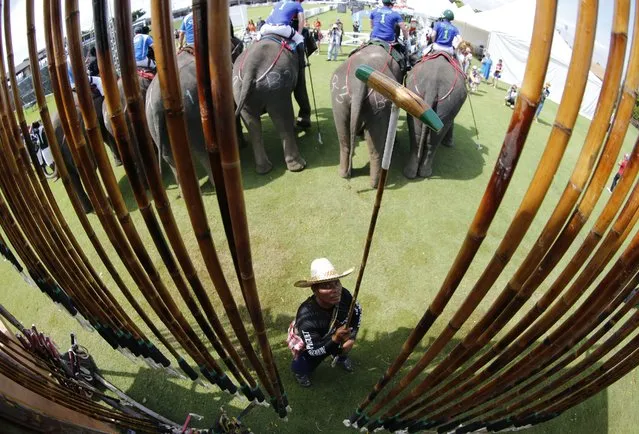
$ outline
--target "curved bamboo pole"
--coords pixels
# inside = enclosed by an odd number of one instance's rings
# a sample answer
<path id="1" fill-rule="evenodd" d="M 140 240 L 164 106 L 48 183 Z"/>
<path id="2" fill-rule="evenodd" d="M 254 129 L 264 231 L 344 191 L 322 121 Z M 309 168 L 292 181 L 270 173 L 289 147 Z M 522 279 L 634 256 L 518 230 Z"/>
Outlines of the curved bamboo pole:
<path id="1" fill-rule="evenodd" d="M 154 0 L 152 4 L 152 14 L 155 24 L 154 28 L 158 30 L 154 43 L 159 77 L 166 113 L 167 127 L 183 195 L 205 264 L 224 306 L 226 312 L 247 356 L 266 390 L 275 400 L 275 407 L 281 417 L 285 417 L 286 412 L 272 359 L 268 359 L 270 352 L 264 329 L 256 329 L 257 335 L 266 364 L 266 371 L 252 347 L 220 265 L 210 232 L 203 203 L 194 171 L 183 112 L 182 95 L 178 79 L 172 33 L 170 5 L 165 2 Z M 252 320 L 254 319 L 254 300 L 245 297 Z M 229 48 L 224 45 L 229 38 L 216 41 L 222 51 Z M 236 241 L 240 255 L 243 246 Z M 264 343 L 269 351 L 267 355 L 264 351 Z M 242 270 L 242 261 L 239 266 Z"/>
<path id="2" fill-rule="evenodd" d="M 536 215 L 556 173 L 566 148 L 576 121 L 583 96 L 590 68 L 590 58 L 593 51 L 598 1 L 594 0 L 580 6 L 579 24 L 568 76 L 573 77 L 564 92 L 557 116 L 546 147 L 529 187 L 511 223 L 493 257 L 462 305 L 444 330 L 412 369 L 393 390 L 380 400 L 376 408 L 380 408 L 407 388 L 446 346 L 474 311 L 502 272 L 521 242 Z M 397 411 L 404 409 L 445 377 L 441 376 L 444 370 L 452 372 L 468 360 L 470 356 L 482 348 L 478 344 L 478 339 L 508 302 L 500 302 L 500 297 L 457 347 L 410 394 L 396 404 L 384 417 L 390 417 Z"/>
<path id="3" fill-rule="evenodd" d="M 522 90 L 505 137 L 503 145 L 490 181 L 462 246 L 438 293 L 404 344 L 398 356 L 369 394 L 366 400 L 361 403 L 351 421 L 357 420 L 364 410 L 376 397 L 379 392 L 390 382 L 441 313 L 454 293 L 483 241 L 511 180 L 528 133 L 536 107 L 540 97 L 542 85 L 549 58 L 556 11 L 556 1 L 550 0 L 537 1 L 534 30 L 536 37 L 531 40 L 531 52 L 536 52 L 536 56 L 530 57 L 527 65 Z"/>
<path id="4" fill-rule="evenodd" d="M 216 108 L 215 117 L 216 130 L 224 174 L 226 194 L 227 194 L 242 280 L 241 288 L 256 333 L 262 356 L 271 380 L 274 385 L 277 400 L 279 407 L 278 412 L 281 418 L 286 415 L 288 402 L 266 334 L 252 263 L 249 233 L 244 200 L 237 139 L 234 127 L 235 123 L 234 104 L 232 93 L 228 91 L 232 86 L 231 48 L 228 5 L 218 2 L 210 1 L 208 5 L 207 19 L 209 27 L 208 37 L 209 43 L 209 65 L 213 102 Z"/>
<path id="5" fill-rule="evenodd" d="M 639 233 L 637 233 L 629 245 L 618 260 L 579 308 L 543 341 L 541 345 L 537 347 L 509 368 L 499 377 L 491 381 L 472 394 L 448 409 L 441 410 L 431 419 L 440 421 L 444 415 L 448 421 L 454 416 L 474 408 L 478 402 L 486 402 L 486 399 L 493 399 L 506 391 L 519 378 L 526 378 L 535 367 L 555 361 L 557 356 L 562 356 L 562 344 L 569 348 L 573 346 L 575 339 L 581 337 L 584 331 L 591 330 L 600 322 L 606 319 L 599 316 L 609 304 L 608 300 L 615 299 L 618 293 L 636 273 L 639 268 Z M 562 304 L 556 304 L 549 314 L 554 310 L 567 310 L 576 300 L 569 298 L 584 282 L 575 282 L 574 286 L 562 298 Z M 599 253 L 593 261 L 604 262 L 607 256 Z M 622 232 L 629 233 L 630 231 L 621 229 Z M 505 365 L 498 366 L 497 370 Z M 491 367 L 487 368 L 494 372 Z"/>
<path id="6" fill-rule="evenodd" d="M 212 103 L 212 94 L 210 82 L 210 75 L 208 61 L 204 60 L 208 58 L 208 23 L 206 13 L 208 0 L 193 0 L 192 4 L 194 35 L 196 42 L 194 46 L 196 66 L 196 72 L 198 83 L 198 98 L 200 107 L 203 131 L 214 184 L 216 188 L 216 195 L 225 233 L 239 284 L 242 284 L 241 276 L 232 226 L 231 219 L 224 181 L 223 173 L 215 131 L 214 109 Z"/>
<path id="7" fill-rule="evenodd" d="M 618 153 L 627 129 L 635 99 L 631 90 L 639 86 L 639 72 L 629 68 L 626 75 L 624 92 L 616 113 L 612 129 L 594 175 L 589 184 L 579 205 L 573 212 L 570 220 L 546 257 L 523 286 L 517 282 L 517 274 L 511 280 L 502 295 L 508 291 L 510 303 L 493 324 L 477 340 L 477 346 L 482 346 L 490 340 L 521 307 L 561 258 L 586 222 L 603 188 Z M 620 189 L 615 190 L 588 236 L 565 270 L 532 310 L 503 338 L 478 360 L 447 384 L 448 392 L 436 399 L 438 405 L 453 399 L 480 383 L 478 378 L 463 386 L 450 389 L 451 385 L 457 385 L 475 373 L 525 330 L 552 302 L 569 282 L 594 249 L 617 212 L 630 187 L 639 167 L 639 142 L 633 150 L 633 165 L 629 164 L 627 172 L 623 179 L 624 185 L 619 184 Z M 623 66 L 623 50 L 612 50 L 608 65 L 620 72 Z M 631 57 L 631 61 L 639 59 L 639 38 L 635 35 Z M 421 402 L 430 404 L 430 408 L 435 408 L 432 393 L 423 398 Z M 557 233 L 554 229 L 549 235 L 539 237 L 549 240 Z M 613 48 L 617 40 L 623 40 L 623 32 L 621 36 L 612 38 Z M 612 92 L 617 92 L 617 87 L 611 84 L 606 88 Z M 624 15 L 618 13 L 614 15 L 618 22 Z M 614 78 L 616 74 L 609 70 L 608 78 Z M 639 23 L 639 16 L 635 14 L 635 24 Z M 538 241 L 534 248 L 546 243 Z M 615 27 L 613 32 L 624 29 Z M 608 99 L 606 95 L 602 94 L 602 99 Z M 503 304 L 498 300 L 494 305 Z M 569 184 L 568 189 L 575 188 Z M 550 222 L 546 228 L 551 228 Z M 600 123 L 607 124 L 607 120 Z"/>
<path id="8" fill-rule="evenodd" d="M 87 218 L 76 194 L 70 183 L 68 172 L 61 153 L 53 128 L 49 111 L 41 84 L 40 72 L 38 62 L 35 33 L 34 0 L 27 0 L 26 8 L 27 14 L 27 35 L 33 83 L 36 97 L 42 122 L 58 171 L 75 212 L 86 234 L 104 265 L 107 271 L 112 277 L 116 285 L 137 313 L 152 332 L 177 360 L 180 357 L 135 299 L 117 271 L 103 247 Z M 146 338 L 146 345 L 149 349 L 149 357 L 156 362 L 167 368 L 170 364 L 169 360 Z M 49 71 L 57 102 L 60 105 L 54 61 L 49 63 Z M 45 32 L 45 39 L 47 39 L 47 56 L 50 60 L 54 58 L 51 48 L 49 32 Z M 131 322 L 132 327 L 137 330 L 137 334 L 144 336 L 135 323 Z M 67 120 L 60 116 L 61 122 Z"/>
<path id="9" fill-rule="evenodd" d="M 536 408 L 544 408 L 539 403 L 522 413 L 520 408 L 526 408 L 540 399 L 546 399 L 566 384 L 582 374 L 623 341 L 634 331 L 639 327 L 639 311 L 634 314 L 605 341 L 581 361 L 550 382 L 548 380 L 593 346 L 623 318 L 639 301 L 639 293 L 634 296 L 592 336 L 575 351 L 571 353 L 559 363 L 541 374 L 533 382 L 517 385 L 518 390 L 512 391 L 507 395 L 487 408 L 483 408 L 480 413 L 472 417 L 482 416 L 481 422 L 473 424 L 474 429 L 478 429 L 478 424 L 484 424 L 489 420 L 499 420 L 520 410 L 520 414 L 527 415 L 516 417 L 525 419 L 529 413 L 536 412 Z M 616 303 L 612 303 L 607 310 L 611 310 L 612 305 L 624 300 L 627 295 L 639 284 L 639 275 L 636 275 L 617 298 Z M 541 384 L 545 384 L 543 388 L 526 397 L 526 393 Z M 487 419 L 487 413 L 501 408 L 501 410 Z M 512 400 L 516 401 L 505 407 L 503 406 Z M 607 315 L 608 311 L 602 314 Z M 532 374 L 537 375 L 538 371 Z"/>
<path id="10" fill-rule="evenodd" d="M 67 16 L 67 38 L 72 70 L 76 83 L 76 91 L 89 142 L 96 158 L 101 176 L 109 195 L 109 199 L 115 210 L 121 225 L 135 253 L 141 261 L 144 270 L 155 284 L 156 289 L 165 308 L 165 317 L 178 325 L 173 331 L 181 334 L 183 340 L 181 344 L 190 350 L 190 354 L 198 363 L 202 372 L 211 383 L 219 385 L 222 390 L 227 390 L 231 393 L 235 393 L 237 388 L 226 375 L 208 352 L 199 338 L 182 314 L 164 285 L 140 237 L 131 220 L 105 151 L 95 111 L 92 103 L 88 80 L 82 57 L 80 42 L 80 33 L 77 0 L 68 0 L 66 4 Z M 84 161 L 89 161 L 89 155 L 81 136 L 77 127 L 74 133 L 76 151 Z M 60 0 L 55 0 L 52 18 L 58 32 L 53 32 L 54 38 L 61 35 Z M 102 193 L 97 182 L 97 177 L 86 176 L 91 175 L 86 170 L 84 179 L 93 184 L 94 192 Z M 65 108 L 68 114 L 76 109 L 67 97 Z M 157 236 L 161 232 L 156 222 L 151 234 L 156 237 L 156 242 L 161 243 Z M 101 206 L 109 206 L 105 196 L 101 194 Z M 58 47 L 62 41 L 58 41 L 54 49 Z M 162 248 L 159 253 L 167 253 Z M 60 80 L 60 69 L 57 76 Z"/>
<path id="11" fill-rule="evenodd" d="M 134 195 L 139 208 L 156 246 L 181 296 L 200 327 L 214 348 L 238 382 L 248 398 L 252 400 L 253 396 L 238 369 L 229 357 L 190 293 L 162 231 L 146 194 L 144 182 L 136 166 L 135 152 L 126 121 L 122 105 L 109 46 L 107 24 L 107 5 L 105 1 L 94 0 L 94 24 L 96 31 L 96 45 L 106 103 L 116 142 L 125 170 L 133 187 Z M 181 258 L 188 257 L 185 247 L 171 213 L 162 220 L 171 221 L 173 225 L 163 225 L 169 234 L 171 230 L 171 244 L 181 248 Z M 193 288 L 203 306 L 210 303 L 190 261 L 186 264 L 191 266 L 192 273 L 184 274 L 192 283 Z M 214 315 L 219 325 L 218 331 L 224 332 L 215 313 L 212 309 L 208 312 Z M 79 14 L 79 10 L 68 10 L 69 15 Z M 166 213 L 167 208 L 162 208 Z"/>
<path id="12" fill-rule="evenodd" d="M 25 148 L 19 145 L 20 137 L 13 113 L 7 113 L 10 106 L 6 72 L 4 66 L 4 62 L 0 62 L 0 99 L 2 103 L 0 133 L 5 150 L 2 154 L 1 162 L 2 168 L 2 188 L 12 210 L 17 216 L 27 238 L 35 247 L 43 261 L 54 274 L 59 282 L 74 299 L 76 304 L 85 312 L 90 312 L 89 320 L 94 324 L 99 325 L 100 314 L 95 307 L 91 309 L 83 295 L 82 286 L 88 282 L 82 280 L 83 276 L 78 274 L 75 265 L 65 252 L 59 248 L 59 233 L 56 227 L 48 227 L 49 219 L 42 203 L 39 199 L 45 200 L 42 195 L 37 199 L 37 192 L 33 190 L 36 185 Z M 115 348 L 120 344 L 112 336 L 108 341 Z M 29 208 L 29 203 L 35 205 Z M 70 270 L 64 269 L 70 265 Z"/>
<path id="13" fill-rule="evenodd" d="M 52 45 L 53 56 L 49 59 L 55 59 L 55 68 L 54 72 L 57 76 L 58 95 L 61 118 L 65 118 L 62 124 L 65 129 L 65 134 L 70 141 L 70 149 L 74 155 L 74 160 L 80 171 L 83 181 L 87 187 L 91 201 L 102 224 L 107 234 L 119 255 L 124 261 L 137 285 L 142 289 L 142 293 L 161 319 L 169 328 L 179 341 L 189 352 L 200 366 L 202 372 L 210 381 L 215 382 L 216 378 L 203 361 L 203 357 L 186 336 L 184 331 L 173 315 L 174 313 L 181 317 L 179 310 L 173 305 L 174 311 L 170 310 L 164 303 L 168 294 L 162 283 L 157 277 L 157 272 L 152 274 L 152 281 L 146 274 L 137 259 L 122 230 L 118 225 L 109 201 L 99 185 L 95 176 L 82 162 L 89 161 L 89 155 L 85 140 L 80 131 L 79 124 L 69 123 L 67 116 L 77 116 L 67 74 L 67 65 L 61 35 L 61 21 L 59 0 L 55 1 L 56 8 L 51 8 L 52 0 L 46 0 L 45 5 L 45 11 L 53 20 L 45 20 L 45 26 L 50 34 L 49 41 Z M 178 361 L 179 365 L 193 379 L 197 378 L 197 374 L 191 369 L 181 356 Z M 123 223 L 130 229 L 130 220 L 123 219 Z M 138 250 L 143 249 L 143 245 L 137 244 Z M 135 237 L 130 237 L 131 242 L 135 241 Z M 163 299 L 158 292 L 162 292 Z M 149 266 L 148 262 L 144 263 Z"/>
<path id="14" fill-rule="evenodd" d="M 62 239 L 65 243 L 64 250 L 71 253 L 78 264 L 90 274 L 90 279 L 93 285 L 97 285 L 97 291 L 94 292 L 90 302 L 98 306 L 103 306 L 101 320 L 108 322 L 110 317 L 105 311 L 107 309 L 114 314 L 119 323 L 118 327 L 123 327 L 123 331 L 120 331 L 133 352 L 137 354 L 142 354 L 146 357 L 150 356 L 151 352 L 136 328 L 131 327 L 132 321 L 121 309 L 93 268 L 71 232 L 50 189 L 42 170 L 38 165 L 34 165 L 37 169 L 40 186 L 46 195 L 46 199 L 39 193 L 37 200 L 47 205 L 45 209 L 45 214 L 53 214 L 57 220 L 53 221 L 58 225 L 64 236 Z M 13 62 L 13 55 L 10 10 L 9 3 L 5 1 L 4 10 L 4 27 L 9 73 L 9 77 L 13 91 L 13 99 L 23 137 L 30 140 L 24 115 L 17 92 L 18 87 L 15 77 L 15 68 Z M 104 322 L 102 326 L 108 326 Z"/>

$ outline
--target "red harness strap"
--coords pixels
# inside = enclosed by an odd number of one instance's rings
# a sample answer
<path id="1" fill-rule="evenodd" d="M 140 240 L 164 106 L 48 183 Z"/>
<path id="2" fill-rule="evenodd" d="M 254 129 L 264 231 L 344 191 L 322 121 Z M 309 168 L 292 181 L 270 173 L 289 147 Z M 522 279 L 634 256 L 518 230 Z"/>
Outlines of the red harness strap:
<path id="1" fill-rule="evenodd" d="M 150 81 L 151 79 L 152 81 L 155 76 L 155 73 L 151 72 L 151 71 L 140 68 L 136 68 L 138 69 L 136 71 L 138 76 L 142 78 Z"/>
<path id="2" fill-rule="evenodd" d="M 460 75 L 462 76 L 465 81 L 466 76 L 456 59 L 452 57 L 449 53 L 438 51 L 424 55 L 418 63 L 413 70 L 412 79 L 413 85 L 419 95 L 421 93 L 418 88 L 416 82 L 415 76 L 417 75 L 417 69 L 422 67 L 425 62 L 436 59 L 438 57 L 443 56 L 449 63 L 455 71 L 455 78 L 451 87 L 445 95 L 437 100 L 438 103 L 448 98 L 453 91 Z"/>
<path id="3" fill-rule="evenodd" d="M 267 70 L 257 81 L 259 81 L 267 74 L 268 74 L 277 63 L 277 62 L 286 48 L 291 52 L 293 52 L 292 48 L 289 44 L 285 38 L 280 40 L 269 36 L 265 36 L 252 46 L 256 46 L 260 44 L 265 40 L 270 40 L 279 44 L 280 44 L 280 49 L 277 54 L 274 60 L 271 64 Z M 242 73 L 244 64 L 249 56 L 249 52 L 242 60 L 239 70 L 239 77 L 242 81 Z"/>

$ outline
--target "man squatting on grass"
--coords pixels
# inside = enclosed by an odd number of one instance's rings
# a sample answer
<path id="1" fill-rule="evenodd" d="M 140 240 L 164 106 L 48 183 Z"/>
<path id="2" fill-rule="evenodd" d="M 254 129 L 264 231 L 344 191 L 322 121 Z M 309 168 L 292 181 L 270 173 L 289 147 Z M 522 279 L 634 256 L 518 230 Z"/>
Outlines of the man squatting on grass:
<path id="1" fill-rule="evenodd" d="M 310 375 L 329 354 L 333 357 L 333 365 L 339 365 L 348 372 L 353 372 L 353 365 L 347 354 L 352 350 L 360 326 L 361 310 L 359 303 L 356 304 L 350 325 L 345 324 L 352 299 L 352 295 L 347 289 L 343 288 L 339 279 L 351 273 L 353 268 L 339 274 L 327 258 L 318 258 L 311 263 L 311 278 L 307 280 L 301 280 L 293 284 L 298 287 L 306 288 L 310 287 L 313 293 L 298 309 L 295 321 L 289 327 L 287 343 L 294 356 L 291 367 L 297 381 L 303 387 L 311 387 Z"/>

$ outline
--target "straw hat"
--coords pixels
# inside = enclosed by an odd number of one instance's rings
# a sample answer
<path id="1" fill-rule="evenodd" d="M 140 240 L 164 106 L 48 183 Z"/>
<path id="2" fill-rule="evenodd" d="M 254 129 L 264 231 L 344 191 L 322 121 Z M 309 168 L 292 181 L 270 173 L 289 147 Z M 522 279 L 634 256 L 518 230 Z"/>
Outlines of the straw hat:
<path id="1" fill-rule="evenodd" d="M 294 283 L 294 286 L 303 288 L 310 287 L 315 284 L 337 280 L 353 272 L 354 268 L 351 268 L 339 274 L 332 263 L 327 258 L 318 258 L 313 260 L 310 267 L 311 275 L 310 279 L 306 280 L 300 280 Z"/>

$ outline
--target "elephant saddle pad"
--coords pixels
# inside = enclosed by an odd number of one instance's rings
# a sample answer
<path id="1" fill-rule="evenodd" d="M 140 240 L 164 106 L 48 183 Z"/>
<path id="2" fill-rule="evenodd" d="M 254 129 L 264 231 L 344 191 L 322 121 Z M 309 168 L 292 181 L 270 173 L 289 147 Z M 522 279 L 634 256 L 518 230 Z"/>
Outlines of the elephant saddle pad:
<path id="1" fill-rule="evenodd" d="M 363 44 L 354 50 L 349 54 L 349 57 L 360 51 L 368 46 L 374 45 L 382 47 L 387 53 L 389 53 L 398 64 L 403 65 L 404 61 L 404 55 L 399 51 L 395 47 L 396 44 L 383 41 L 379 40 L 371 40 Z"/>
<path id="2" fill-rule="evenodd" d="M 269 40 L 277 43 L 281 45 L 285 48 L 292 52 L 294 52 L 296 47 L 296 45 L 293 41 L 278 35 L 270 34 L 268 34 L 261 37 L 259 42 L 266 40 Z"/>

